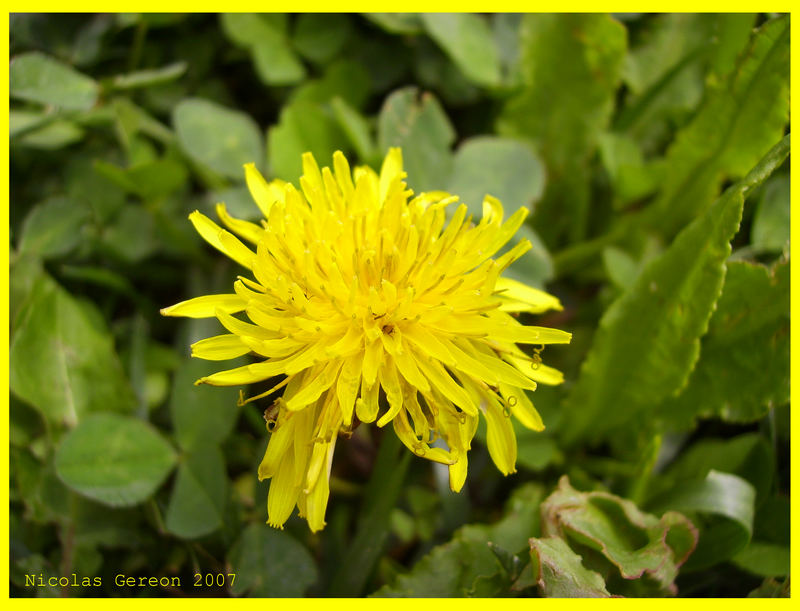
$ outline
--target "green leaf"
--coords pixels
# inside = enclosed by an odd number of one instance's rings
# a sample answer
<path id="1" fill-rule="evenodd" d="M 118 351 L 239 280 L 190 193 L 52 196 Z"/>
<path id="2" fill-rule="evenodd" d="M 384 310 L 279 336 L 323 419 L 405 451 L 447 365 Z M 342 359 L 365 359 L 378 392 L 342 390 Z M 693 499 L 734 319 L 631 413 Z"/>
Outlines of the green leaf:
<path id="1" fill-rule="evenodd" d="M 250 524 L 243 531 L 231 548 L 228 557 L 228 561 L 236 577 L 231 590 L 236 595 L 248 595 L 256 597 L 291 597 L 302 596 L 310 585 L 317 581 L 317 570 L 309 551 L 286 532 L 269 528 L 262 524 Z"/>
<path id="2" fill-rule="evenodd" d="M 695 109 L 703 97 L 706 75 L 716 83 L 733 69 L 736 57 L 748 42 L 755 18 L 754 14 L 664 14 L 652 17 L 636 35 L 623 65 L 623 79 L 630 91 L 625 104 L 616 118 L 616 128 L 634 138 L 649 152 L 660 147 L 676 121 L 685 122 L 684 116 Z"/>
<path id="3" fill-rule="evenodd" d="M 315 102 L 299 100 L 282 108 L 279 124 L 268 129 L 267 146 L 270 171 L 274 176 L 290 182 L 296 183 L 302 173 L 302 153 L 311 152 L 321 167 L 326 165 L 330 166 L 333 152 L 344 147 L 345 138 L 331 114 Z"/>
<path id="4" fill-rule="evenodd" d="M 352 107 L 343 99 L 335 96 L 331 101 L 331 106 L 337 121 L 362 163 L 369 164 L 375 160 L 378 154 L 368 120 Z"/>
<path id="5" fill-rule="evenodd" d="M 349 59 L 340 59 L 327 66 L 321 78 L 308 80 L 293 91 L 289 101 L 290 105 L 300 101 L 308 101 L 324 106 L 329 103 L 335 98 L 340 97 L 356 108 L 361 108 L 369 95 L 370 85 L 370 78 L 368 73 L 362 65 Z"/>
<path id="6" fill-rule="evenodd" d="M 244 171 L 242 166 L 246 163 L 254 163 L 261 168 L 263 164 L 263 145 L 260 131 L 256 123 L 245 113 L 228 109 L 208 100 L 197 98 L 189 98 L 181 101 L 173 111 L 173 122 L 180 146 L 189 157 L 216 172 L 237 180 L 244 180 Z"/>
<path id="7" fill-rule="evenodd" d="M 757 492 L 757 498 L 764 502 L 772 488 L 775 466 L 774 451 L 765 437 L 757 433 L 747 433 L 725 440 L 706 437 L 698 441 L 680 454 L 677 460 L 666 469 L 653 483 L 650 495 L 657 495 L 670 488 L 677 488 L 685 481 L 703 479 L 713 470 L 734 474 L 750 482 Z"/>
<path id="8" fill-rule="evenodd" d="M 741 218 L 744 192 L 763 181 L 788 153 L 788 141 L 784 139 L 741 181 L 727 190 L 714 204 L 679 234 L 668 249 L 648 263 L 629 290 L 622 294 L 604 313 L 578 380 L 568 397 L 566 407 L 571 413 L 570 427 L 564 430 L 567 441 L 573 442 L 583 436 L 595 441 L 606 436 L 610 431 L 665 400 L 685 385 L 700 353 L 700 338 L 707 330 L 709 320 L 721 291 L 725 273 L 725 262 L 730 252 L 730 240 L 736 232 Z"/>
<path id="9" fill-rule="evenodd" d="M 519 488 L 508 501 L 505 517 L 494 525 L 470 525 L 460 528 L 449 542 L 435 548 L 423 558 L 406 574 L 398 576 L 394 583 L 386 585 L 372 595 L 378 597 L 438 597 L 489 596 L 508 591 L 516 575 L 509 574 L 499 557 L 509 559 L 509 554 L 527 548 L 529 538 L 539 532 L 539 503 L 542 497 L 541 487 L 529 484 Z"/>
<path id="10" fill-rule="evenodd" d="M 24 110 L 12 110 L 9 111 L 9 134 L 12 139 L 20 135 L 37 128 L 53 119 L 52 115 L 43 112 Z"/>
<path id="11" fill-rule="evenodd" d="M 543 236 L 551 247 L 565 235 L 576 241 L 585 234 L 588 208 L 588 162 L 597 145 L 597 139 L 609 122 L 626 46 L 625 28 L 606 15 L 525 15 L 521 28 L 521 70 L 524 88 L 507 102 L 498 121 L 498 131 L 503 135 L 529 139 L 541 154 L 546 166 L 548 182 L 544 199 L 537 208 L 536 227 L 548 230 Z"/>
<path id="12" fill-rule="evenodd" d="M 170 532 L 184 539 L 194 539 L 208 534 L 223 526 L 223 515 L 227 499 L 227 476 L 224 459 L 219 448 L 213 445 L 205 445 L 203 448 L 184 456 L 180 461 L 174 486 L 167 509 L 165 523 Z"/>
<path id="13" fill-rule="evenodd" d="M 111 85 L 114 89 L 121 90 L 126 90 L 146 87 L 150 87 L 170 82 L 181 77 L 186 71 L 188 64 L 182 60 L 168 65 L 161 68 L 142 70 L 116 76 L 111 80 Z"/>
<path id="14" fill-rule="evenodd" d="M 667 400 L 659 409 L 660 416 L 672 427 L 687 428 L 698 418 L 717 417 L 734 422 L 750 422 L 762 418 L 770 408 L 789 402 L 790 361 L 789 344 L 789 290 L 790 266 L 788 262 L 776 264 L 770 268 L 763 265 L 737 261 L 729 263 L 722 294 L 709 324 L 709 331 L 702 341 L 700 358 L 687 386 L 679 396 Z"/>
<path id="15" fill-rule="evenodd" d="M 640 270 L 638 264 L 629 254 L 622 250 L 613 246 L 609 246 L 603 250 L 603 262 L 606 273 L 613 284 L 618 288 L 625 290 L 630 289 L 634 282 Z"/>
<path id="16" fill-rule="evenodd" d="M 25 303 L 19 309 L 10 347 L 10 384 L 12 392 L 33 406 L 51 423 L 73 426 L 90 412 L 101 410 L 127 411 L 133 407 L 134 398 L 114 349 L 112 338 L 107 329 L 98 326 L 82 304 L 77 301 L 47 275 L 38 276 Z"/>
<path id="17" fill-rule="evenodd" d="M 780 582 L 772 578 L 768 578 L 757 588 L 753 590 L 748 594 L 748 598 L 790 598 L 790 579 L 787 578 Z"/>
<path id="18" fill-rule="evenodd" d="M 422 32 L 423 25 L 420 13 L 363 13 L 363 16 L 386 31 L 392 34 L 418 34 Z"/>
<path id="19" fill-rule="evenodd" d="M 174 159 L 162 158 L 137 164 L 125 169 L 112 164 L 99 160 L 95 162 L 95 170 L 114 182 L 127 192 L 137 195 L 144 200 L 156 199 L 167 196 L 184 185 L 188 177 L 185 166 Z"/>
<path id="20" fill-rule="evenodd" d="M 55 465 L 58 476 L 71 489 L 103 504 L 113 506 L 130 506 L 140 503 L 152 495 L 174 467 L 176 455 L 169 443 L 149 424 L 135 418 L 109 413 L 97 413 L 86 418 L 62 440 L 55 457 Z"/>
<path id="21" fill-rule="evenodd" d="M 39 128 L 33 129 L 14 139 L 13 143 L 36 149 L 51 150 L 55 150 L 60 149 L 82 140 L 85 134 L 84 130 L 74 123 L 70 121 L 57 119 L 43 125 Z"/>
<path id="22" fill-rule="evenodd" d="M 749 545 L 733 557 L 732 561 L 736 566 L 753 574 L 765 577 L 784 577 L 789 575 L 790 565 L 790 551 L 788 546 L 757 541 L 751 541 Z"/>
<path id="23" fill-rule="evenodd" d="M 756 250 L 779 252 L 787 249 L 790 236 L 790 183 L 788 175 L 774 176 L 764 185 L 764 189 L 754 216 L 751 232 L 751 244 Z"/>
<path id="24" fill-rule="evenodd" d="M 57 477 L 52 462 L 43 463 L 33 456 L 31 452 L 25 449 L 12 447 L 10 453 L 12 482 L 14 489 L 18 491 L 25 506 L 25 518 L 38 523 L 65 523 L 69 517 L 71 499 L 69 491 Z"/>
<path id="25" fill-rule="evenodd" d="M 783 134 L 789 111 L 788 85 L 789 69 L 789 16 L 769 21 L 758 30 L 737 68 L 721 86 L 713 88 L 691 123 L 679 132 L 667 153 L 663 188 L 648 213 L 648 224 L 669 239 L 690 219 L 707 209 L 714 199 L 723 180 L 743 176 Z"/>
<path id="26" fill-rule="evenodd" d="M 510 139 L 487 136 L 469 138 L 459 146 L 453 161 L 453 168 L 446 190 L 460 197 L 476 220 L 483 216 L 482 203 L 485 195 L 491 195 L 502 201 L 508 214 L 515 212 L 520 207 L 531 208 L 543 193 L 545 184 L 544 167 L 537 155 L 524 143 Z"/>
<path id="27" fill-rule="evenodd" d="M 615 209 L 620 209 L 655 192 L 659 184 L 661 169 L 661 165 L 656 163 L 645 164 L 643 154 L 636 142 L 628 137 L 617 133 L 609 132 L 600 135 L 598 139 L 600 156 L 604 166 L 611 180 L 614 194 L 612 204 Z"/>
<path id="28" fill-rule="evenodd" d="M 292 49 L 285 31 L 280 22 L 275 19 L 273 15 L 265 15 L 238 13 L 228 13 L 221 16 L 222 29 L 230 40 L 249 49 L 258 76 L 266 85 L 289 85 L 300 81 L 306 76 L 305 68 Z"/>
<path id="29" fill-rule="evenodd" d="M 555 537 L 535 538 L 530 539 L 531 551 L 531 562 L 534 579 L 544 597 L 573 598 L 587 598 L 610 597 L 610 593 L 606 590 L 604 581 L 600 574 L 584 567 L 581 561 L 581 557 L 571 550 L 562 538 Z"/>
<path id="30" fill-rule="evenodd" d="M 531 431 L 527 431 L 517 435 L 517 463 L 524 467 L 537 472 L 542 470 L 548 466 L 563 459 L 563 455 L 559 450 L 557 442 L 552 438 Z"/>
<path id="31" fill-rule="evenodd" d="M 422 22 L 428 34 L 451 58 L 456 65 L 468 78 L 477 84 L 489 87 L 498 85 L 500 81 L 500 64 L 497 49 L 489 26 L 485 18 L 478 15 L 466 13 L 422 13 Z"/>
<path id="32" fill-rule="evenodd" d="M 103 231 L 102 240 L 109 251 L 126 262 L 133 263 L 141 261 L 154 253 L 161 245 L 156 239 L 154 232 L 155 228 L 152 214 L 142 204 L 126 204 L 118 213 L 111 224 Z M 135 241 L 128 238 L 132 235 L 138 236 Z"/>
<path id="33" fill-rule="evenodd" d="M 9 67 L 10 85 L 9 91 L 12 98 L 20 99 L 58 107 L 68 110 L 87 110 L 94 106 L 98 96 L 99 86 L 95 81 L 70 67 L 48 56 L 38 52 L 31 52 L 16 56 L 12 59 Z"/>
<path id="34" fill-rule="evenodd" d="M 378 119 L 378 141 L 381 154 L 385 154 L 389 147 L 402 147 L 403 152 L 404 168 L 408 174 L 408 184 L 416 192 L 442 189 L 452 171 L 452 161 L 450 147 L 456 135 L 448 117 L 435 97 L 429 93 L 421 93 L 413 86 L 394 91 L 385 101 Z"/>
<path id="35" fill-rule="evenodd" d="M 292 38 L 293 45 L 302 56 L 314 62 L 321 63 L 326 63 L 339 54 L 351 35 L 351 24 L 350 17 L 344 14 L 331 13 L 323 14 L 312 14 L 307 13 L 298 15 Z"/>
<path id="36" fill-rule="evenodd" d="M 712 470 L 705 478 L 679 482 L 676 488 L 659 496 L 648 505 L 661 511 L 672 510 L 693 514 L 704 514 L 706 521 L 701 523 L 700 538 L 697 548 L 686 564 L 686 570 L 696 570 L 709 567 L 729 559 L 745 547 L 752 536 L 756 491 L 750 483 L 735 475 Z"/>
<path id="37" fill-rule="evenodd" d="M 19 245 L 19 252 L 35 255 L 46 259 L 60 257 L 70 252 L 80 243 L 82 238 L 81 231 L 89 217 L 90 211 L 82 202 L 75 202 L 65 197 L 53 197 L 34 207 L 25 219 L 22 229 Z"/>
<path id="38" fill-rule="evenodd" d="M 570 486 L 567 476 L 562 476 L 558 488 L 542 504 L 542 535 L 557 536 L 572 542 L 573 546 L 586 547 L 597 552 L 614 565 L 625 580 L 635 580 L 645 576 L 653 580 L 664 593 L 676 593 L 674 582 L 680 567 L 692 553 L 697 543 L 697 531 L 693 524 L 684 516 L 676 512 L 666 512 L 660 518 L 643 512 L 631 501 L 605 492 L 581 493 Z"/>
<path id="39" fill-rule="evenodd" d="M 169 408 L 177 442 L 184 450 L 198 452 L 207 447 L 221 443 L 229 436 L 235 425 L 240 411 L 237 405 L 237 389 L 232 387 L 195 386 L 194 382 L 198 379 L 220 369 L 219 363 L 203 361 L 198 359 L 187 359 L 182 362 L 173 379 Z"/>

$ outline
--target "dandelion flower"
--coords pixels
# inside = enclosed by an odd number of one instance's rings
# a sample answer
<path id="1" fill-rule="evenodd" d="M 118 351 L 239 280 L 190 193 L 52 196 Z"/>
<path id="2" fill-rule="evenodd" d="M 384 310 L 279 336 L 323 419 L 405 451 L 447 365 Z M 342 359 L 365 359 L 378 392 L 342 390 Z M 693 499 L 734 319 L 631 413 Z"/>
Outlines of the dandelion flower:
<path id="1" fill-rule="evenodd" d="M 487 449 L 502 474 L 515 473 L 516 443 L 510 415 L 537 432 L 545 426 L 524 390 L 562 382 L 561 373 L 542 364 L 538 353 L 545 344 L 569 343 L 571 335 L 558 329 L 522 325 L 513 314 L 561 308 L 557 298 L 500 274 L 532 246 L 526 239 L 500 256 L 492 258 L 514 235 L 528 214 L 523 207 L 504 222 L 502 204 L 490 195 L 484 199 L 482 220 L 473 222 L 464 204 L 458 205 L 447 223 L 446 207 L 458 204 L 458 197 L 444 192 L 414 194 L 405 185 L 401 149 L 390 149 L 378 174 L 366 167 L 351 169 L 340 151 L 333 155 L 333 169 L 319 168 L 311 153 L 304 154 L 300 189 L 281 181 L 267 182 L 252 163 L 245 166 L 246 183 L 264 218 L 260 225 L 230 217 L 223 203 L 216 210 L 226 230 L 196 210 L 189 217 L 202 238 L 246 269 L 233 284 L 233 294 L 200 296 L 161 310 L 165 316 L 216 317 L 228 333 L 194 343 L 191 354 L 202 359 L 223 360 L 254 353 L 260 361 L 201 378 L 197 383 L 234 387 L 274 379 L 277 383 L 267 391 L 239 402 L 245 404 L 282 390 L 282 394 L 266 412 L 271 438 L 258 472 L 260 479 L 272 478 L 268 499 L 269 524 L 281 528 L 296 506 L 313 531 L 322 530 L 329 493 L 329 479 L 336 438 L 349 434 L 358 422 L 392 425 L 401 442 L 417 455 L 449 466 L 450 488 L 460 491 L 467 475 L 467 454 L 481 414 L 487 421 Z M 535 346 L 527 352 L 517 345 Z"/>

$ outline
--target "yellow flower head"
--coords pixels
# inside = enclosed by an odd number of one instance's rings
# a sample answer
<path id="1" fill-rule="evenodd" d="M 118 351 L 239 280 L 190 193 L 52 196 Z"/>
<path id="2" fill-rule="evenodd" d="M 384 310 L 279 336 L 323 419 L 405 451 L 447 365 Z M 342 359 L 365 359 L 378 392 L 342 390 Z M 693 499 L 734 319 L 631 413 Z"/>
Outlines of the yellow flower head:
<path id="1" fill-rule="evenodd" d="M 401 149 L 390 149 L 379 174 L 363 166 L 352 171 L 340 151 L 333 155 L 333 170 L 319 168 L 311 153 L 304 154 L 300 190 L 282 181 L 267 182 L 251 163 L 245 166 L 247 186 L 265 218 L 260 225 L 232 218 L 221 203 L 216 210 L 227 231 L 196 210 L 189 217 L 202 238 L 248 270 L 233 283 L 234 294 L 200 296 L 161 310 L 165 316 L 216 317 L 229 333 L 195 342 L 192 356 L 222 361 L 253 352 L 261 361 L 204 377 L 196 382 L 224 386 L 244 385 L 278 377 L 275 386 L 244 404 L 283 389 L 282 395 L 267 412 L 272 433 L 258 478 L 273 478 L 268 497 L 269 524 L 281 527 L 297 505 L 313 532 L 323 528 L 334 447 L 339 434 L 349 435 L 357 421 L 392 426 L 399 439 L 417 455 L 449 466 L 451 489 L 460 491 L 467 474 L 467 453 L 482 413 L 487 422 L 487 444 L 492 459 L 503 474 L 515 472 L 516 444 L 510 414 L 531 430 L 543 430 L 544 424 L 523 389 L 535 390 L 536 383 L 559 384 L 561 373 L 542 364 L 536 348 L 529 355 L 516 344 L 569 343 L 571 334 L 555 329 L 521 325 L 511 313 L 561 309 L 558 299 L 500 274 L 532 246 L 525 239 L 497 259 L 492 258 L 514 235 L 528 212 L 523 207 L 504 222 L 501 202 L 487 195 L 483 203 L 483 218 L 475 224 L 462 203 L 446 223 L 446 208 L 459 200 L 444 191 L 414 195 L 405 185 Z"/>

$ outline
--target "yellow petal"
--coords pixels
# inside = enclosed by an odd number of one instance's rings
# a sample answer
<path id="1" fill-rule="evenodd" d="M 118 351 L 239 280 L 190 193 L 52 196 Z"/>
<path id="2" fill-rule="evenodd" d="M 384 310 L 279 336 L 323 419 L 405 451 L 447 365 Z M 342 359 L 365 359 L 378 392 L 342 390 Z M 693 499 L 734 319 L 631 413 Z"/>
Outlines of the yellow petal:
<path id="1" fill-rule="evenodd" d="M 235 218 L 229 215 L 224 203 L 216 203 L 216 211 L 221 220 L 226 227 L 243 238 L 254 244 L 257 244 L 264 232 L 263 228 L 253 223 Z"/>
<path id="2" fill-rule="evenodd" d="M 418 439 L 411 427 L 408 421 L 406 412 L 403 410 L 392 420 L 395 433 L 404 445 L 416 455 L 434 462 L 450 465 L 454 463 L 455 459 L 450 453 L 441 448 L 433 448 L 423 441 Z"/>
<path id="3" fill-rule="evenodd" d="M 273 192 L 262 175 L 252 162 L 244 165 L 246 182 L 248 188 L 253 199 L 261 211 L 265 218 L 269 218 L 269 212 L 276 199 Z"/>
<path id="4" fill-rule="evenodd" d="M 377 427 L 383 427 L 395 417 L 400 411 L 403 405 L 403 394 L 402 390 L 396 369 L 392 361 L 387 359 L 381 365 L 379 372 L 379 381 L 385 393 L 390 407 L 387 411 L 377 422 Z"/>
<path id="5" fill-rule="evenodd" d="M 219 294 L 215 295 L 206 295 L 187 300 L 166 308 L 161 309 L 160 313 L 165 316 L 182 316 L 192 318 L 208 318 L 216 316 L 217 310 L 230 314 L 240 312 L 246 308 L 247 304 L 239 295 L 233 294 Z"/>
<path id="6" fill-rule="evenodd" d="M 378 340 L 374 340 L 367 345 L 364 352 L 364 356 L 362 368 L 362 374 L 365 381 L 369 386 L 373 385 L 377 377 L 377 373 L 383 356 L 383 349 L 382 342 Z"/>
<path id="7" fill-rule="evenodd" d="M 246 247 L 231 233 L 223 229 L 203 214 L 196 210 L 189 215 L 190 220 L 200 235 L 212 246 L 241 265 L 249 269 L 252 269 L 252 260 L 256 255 Z"/>
<path id="8" fill-rule="evenodd" d="M 499 308 L 504 311 L 525 311 L 535 313 L 540 313 L 551 309 L 558 310 L 564 310 L 558 298 L 543 291 L 509 278 L 500 277 L 496 282 L 495 291 L 506 303 Z"/>
<path id="9" fill-rule="evenodd" d="M 376 419 L 378 411 L 378 401 L 380 385 L 377 382 L 368 387 L 366 380 L 362 376 L 361 397 L 356 402 L 356 414 L 360 421 L 366 423 L 371 423 Z"/>
<path id="10" fill-rule="evenodd" d="M 336 360 L 329 363 L 314 377 L 306 380 L 303 388 L 296 394 L 290 397 L 286 397 L 286 405 L 287 409 L 295 411 L 301 409 L 317 400 L 323 392 L 327 391 L 332 386 L 335 381 L 342 364 L 342 360 Z"/>
<path id="11" fill-rule="evenodd" d="M 237 386 L 244 385 L 265 380 L 276 375 L 283 374 L 283 361 L 268 361 L 244 366 L 220 372 L 201 378 L 194 383 L 197 384 L 207 384 L 217 386 Z"/>
<path id="12" fill-rule="evenodd" d="M 201 358 L 207 360 L 225 360 L 234 358 L 249 353 L 250 349 L 237 335 L 227 334 L 217 336 L 201 340 L 191 345 L 192 353 L 192 357 Z"/>
<path id="13" fill-rule="evenodd" d="M 300 490 L 294 483 L 294 452 L 286 452 L 271 482 L 268 497 L 268 524 L 273 527 L 282 528 L 294 509 Z"/>
<path id="14" fill-rule="evenodd" d="M 379 202 L 384 203 L 390 186 L 394 180 L 403 178 L 403 162 L 401 148 L 394 147 L 389 149 L 381 168 L 379 182 Z"/>
<path id="15" fill-rule="evenodd" d="M 491 458 L 500 471 L 505 475 L 516 472 L 515 466 L 517 451 L 517 444 L 516 439 L 509 415 L 505 415 L 503 410 L 495 400 L 488 400 L 484 414 L 487 421 L 487 444 Z"/>
<path id="16" fill-rule="evenodd" d="M 563 383 L 564 379 L 563 373 L 556 369 L 529 359 L 525 359 L 510 355 L 505 355 L 504 358 L 521 372 L 525 376 L 539 383 L 550 385 L 558 385 Z"/>
<path id="17" fill-rule="evenodd" d="M 457 384 L 438 362 L 421 358 L 417 362 L 422 372 L 442 394 L 468 414 L 477 414 L 477 407 L 463 387 Z"/>
<path id="18" fill-rule="evenodd" d="M 499 387 L 500 392 L 513 414 L 526 428 L 539 432 L 544 430 L 545 426 L 540 415 L 533 405 L 526 393 L 522 389 L 517 389 L 501 383 Z"/>
<path id="19" fill-rule="evenodd" d="M 360 369 L 361 359 L 361 355 L 357 354 L 348 358 L 345 362 L 338 378 L 336 392 L 342 414 L 343 424 L 348 427 L 352 424 L 352 417 L 359 388 L 361 379 L 361 373 Z"/>
<path id="20" fill-rule="evenodd" d="M 462 488 L 466 480 L 468 469 L 467 451 L 457 452 L 456 462 L 449 466 L 449 486 L 452 491 L 458 493 Z"/>

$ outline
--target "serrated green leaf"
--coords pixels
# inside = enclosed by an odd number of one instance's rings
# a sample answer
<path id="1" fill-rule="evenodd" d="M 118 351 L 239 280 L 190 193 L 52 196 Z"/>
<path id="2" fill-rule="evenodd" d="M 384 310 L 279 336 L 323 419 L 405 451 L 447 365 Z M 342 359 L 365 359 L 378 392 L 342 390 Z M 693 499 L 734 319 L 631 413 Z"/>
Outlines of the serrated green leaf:
<path id="1" fill-rule="evenodd" d="M 488 23 L 483 16 L 467 13 L 425 13 L 421 15 L 423 26 L 428 34 L 448 55 L 467 78 L 479 85 L 490 87 L 498 85 L 500 81 L 500 64 L 497 49 Z"/>
<path id="2" fill-rule="evenodd" d="M 65 197 L 55 197 L 45 201 L 33 208 L 26 218 L 23 225 L 19 245 L 19 252 L 35 255 L 45 259 L 63 256 L 75 248 L 82 241 L 81 229 L 90 216 L 90 210 L 81 202 L 75 202 Z"/>
<path id="3" fill-rule="evenodd" d="M 58 476 L 68 487 L 98 502 L 112 506 L 132 506 L 145 500 L 156 490 L 173 468 L 176 457 L 171 445 L 149 424 L 135 418 L 109 413 L 97 413 L 86 418 L 62 440 L 55 457 L 55 465 Z"/>
<path id="4" fill-rule="evenodd" d="M 237 402 L 237 389 L 232 387 L 219 387 L 195 386 L 194 381 L 219 369 L 219 364 L 195 359 L 190 359 L 182 362 L 173 379 L 169 408 L 177 442 L 184 450 L 199 452 L 206 447 L 222 443 L 232 431 L 240 412 Z"/>
<path id="5" fill-rule="evenodd" d="M 333 117 L 317 103 L 303 100 L 299 100 L 283 107 L 278 125 L 269 128 L 267 139 L 268 161 L 271 174 L 284 180 L 296 183 L 302 172 L 301 155 L 306 152 L 311 152 L 320 166 L 330 166 L 333 153 L 337 150 L 344 148 L 345 138 Z"/>
<path id="6" fill-rule="evenodd" d="M 179 464 L 174 486 L 166 512 L 165 525 L 170 532 L 184 539 L 193 539 L 209 534 L 222 526 L 224 511 L 227 499 L 228 482 L 224 458 L 219 448 L 214 445 L 205 445 L 203 448 L 183 456 Z"/>
<path id="7" fill-rule="evenodd" d="M 39 52 L 31 52 L 14 57 L 9 65 L 10 87 L 9 92 L 11 97 L 55 106 L 68 110 L 87 110 L 94 106 L 98 96 L 99 86 L 95 81 L 59 61 Z"/>
<path id="8" fill-rule="evenodd" d="M 192 159 L 216 172 L 237 180 L 244 180 L 244 171 L 242 166 L 246 163 L 254 163 L 259 167 L 263 167 L 263 144 L 259 126 L 245 113 L 226 108 L 208 100 L 197 98 L 189 98 L 181 101 L 173 110 L 173 122 L 179 143 L 184 152 Z"/>
<path id="9" fill-rule="evenodd" d="M 584 362 L 578 381 L 568 397 L 566 407 L 572 415 L 569 428 L 564 429 L 566 439 L 572 443 L 583 436 L 596 440 L 604 437 L 614 428 L 660 403 L 685 385 L 700 353 L 700 337 L 706 332 L 713 309 L 721 292 L 725 273 L 725 262 L 730 252 L 730 240 L 736 232 L 741 218 L 744 192 L 763 181 L 788 153 L 788 140 L 784 139 L 741 181 L 727 190 L 713 205 L 679 234 L 668 249 L 648 263 L 633 285 L 610 306 L 602 317 L 589 354 Z"/>
<path id="10" fill-rule="evenodd" d="M 626 103 L 617 116 L 614 126 L 638 140 L 649 153 L 658 148 L 671 130 L 671 123 L 682 122 L 685 114 L 694 110 L 700 102 L 704 92 L 706 76 L 715 82 L 724 77 L 733 69 L 736 57 L 747 44 L 755 18 L 754 14 L 664 14 L 651 17 L 634 37 L 631 50 L 626 56 L 623 68 L 623 79 L 630 90 Z"/>
<path id="11" fill-rule="evenodd" d="M 446 114 L 434 96 L 429 93 L 421 93 L 415 87 L 407 87 L 394 92 L 385 100 L 378 119 L 378 140 L 380 153 L 384 154 L 391 147 L 397 146 L 403 149 L 404 168 L 408 174 L 408 184 L 416 192 L 441 189 L 444 177 L 450 176 L 452 165 L 450 147 L 455 139 L 456 134 Z"/>
<path id="12" fill-rule="evenodd" d="M 531 557 L 534 579 L 543 597 L 574 598 L 587 598 L 610 597 L 610 593 L 606 590 L 604 581 L 601 575 L 584 567 L 580 556 L 570 549 L 563 539 L 557 537 L 531 538 Z"/>
<path id="13" fill-rule="evenodd" d="M 697 532 L 693 524 L 684 516 L 676 512 L 666 512 L 660 518 L 641 511 L 632 501 L 604 492 L 579 492 L 571 487 L 567 477 L 563 476 L 556 491 L 542 503 L 542 535 L 556 536 L 598 552 L 614 565 L 625 580 L 633 580 L 646 576 L 656 582 L 663 593 L 672 593 L 676 591 L 674 583 L 679 568 L 692 553 L 697 543 Z"/>
<path id="14" fill-rule="evenodd" d="M 262 524 L 250 524 L 242 532 L 228 553 L 228 561 L 236 577 L 231 589 L 234 594 L 240 596 L 245 595 L 257 597 L 291 597 L 302 596 L 310 585 L 317 581 L 317 569 L 309 551 L 286 532 L 270 528 Z"/>
<path id="15" fill-rule="evenodd" d="M 32 405 L 52 424 L 73 426 L 91 411 L 127 411 L 133 407 L 134 398 L 113 347 L 113 341 L 107 329 L 97 326 L 85 308 L 47 275 L 41 274 L 34 282 L 29 297 L 21 307 L 15 320 L 16 326 L 10 345 L 10 388 L 17 396 Z"/>
<path id="16" fill-rule="evenodd" d="M 709 323 L 709 332 L 702 340 L 700 358 L 687 386 L 679 396 L 668 399 L 659 409 L 659 414 L 669 426 L 683 428 L 690 426 L 696 419 L 717 416 L 727 421 L 748 422 L 762 418 L 770 407 L 781 405 L 789 401 L 789 328 L 789 285 L 790 263 L 777 263 L 771 268 L 758 264 L 737 261 L 728 263 L 725 284 L 716 309 Z"/>
<path id="17" fill-rule="evenodd" d="M 743 176 L 783 134 L 788 117 L 789 39 L 789 19 L 784 17 L 769 21 L 758 30 L 737 68 L 722 85 L 713 89 L 690 124 L 679 133 L 667 153 L 663 188 L 648 213 L 648 224 L 669 239 L 688 221 L 709 207 L 715 196 L 723 179 Z"/>
<path id="18" fill-rule="evenodd" d="M 573 240 L 581 238 L 586 230 L 588 198 L 588 160 L 595 149 L 598 137 L 609 122 L 626 46 L 625 28 L 607 15 L 526 15 L 521 26 L 521 68 L 524 88 L 507 102 L 498 121 L 498 130 L 503 135 L 530 139 L 545 161 L 548 179 L 546 194 L 538 209 L 535 227 L 548 229 L 544 239 L 551 246 L 568 234 Z"/>
<path id="19" fill-rule="evenodd" d="M 754 249 L 768 251 L 779 252 L 786 249 L 790 238 L 790 183 L 788 175 L 774 176 L 764 185 L 764 189 L 754 216 L 751 232 L 751 244 Z"/>

